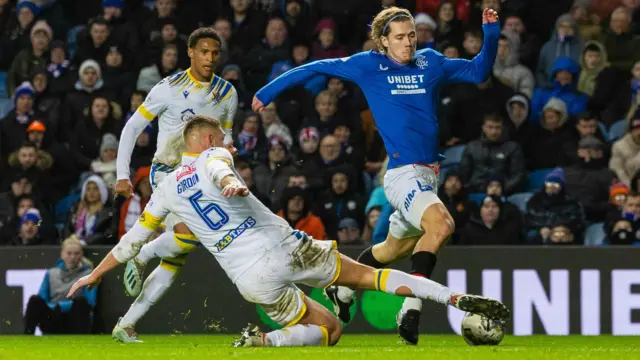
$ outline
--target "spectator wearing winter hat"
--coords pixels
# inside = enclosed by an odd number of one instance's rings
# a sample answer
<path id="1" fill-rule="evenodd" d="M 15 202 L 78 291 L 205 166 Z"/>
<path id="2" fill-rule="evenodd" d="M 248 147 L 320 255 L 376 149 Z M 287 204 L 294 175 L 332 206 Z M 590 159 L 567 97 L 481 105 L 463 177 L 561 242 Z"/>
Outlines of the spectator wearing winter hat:
<path id="1" fill-rule="evenodd" d="M 288 187 L 283 190 L 280 204 L 283 204 L 277 214 L 288 222 L 290 226 L 297 230 L 302 231 L 318 240 L 323 240 L 327 239 L 324 225 L 321 219 L 311 212 L 312 205 L 307 192 L 303 189 L 298 187 Z"/>
<path id="2" fill-rule="evenodd" d="M 17 85 L 25 81 L 29 81 L 32 74 L 37 71 L 45 69 L 47 64 L 47 59 L 46 54 L 49 44 L 53 37 L 53 32 L 50 26 L 44 20 L 40 20 L 35 23 L 31 29 L 30 36 L 31 43 L 29 47 L 22 50 L 15 57 L 7 74 L 7 93 L 12 97 Z"/>
<path id="3" fill-rule="evenodd" d="M 600 42 L 596 41 L 590 41 L 586 43 L 581 56 L 581 69 L 577 89 L 588 96 L 589 98 L 587 107 L 597 113 L 602 112 L 613 99 L 618 91 L 617 88 L 620 82 L 618 71 L 610 67 L 606 50 Z M 605 124 L 608 126 L 612 124 Z"/>
<path id="4" fill-rule="evenodd" d="M 434 32 L 437 26 L 436 22 L 428 15 L 424 13 L 418 13 L 414 18 L 415 25 L 416 29 L 416 33 L 417 47 L 418 50 L 428 48 L 435 49 L 435 43 Z"/>
<path id="5" fill-rule="evenodd" d="M 96 242 L 98 238 L 102 237 L 101 230 L 105 223 L 110 223 L 112 213 L 107 205 L 109 197 L 109 192 L 106 185 L 100 176 L 92 175 L 83 182 L 80 199 L 72 208 L 69 214 L 65 227 L 64 235 L 67 236 L 74 234 L 82 241 L 87 244 Z"/>
<path id="6" fill-rule="evenodd" d="M 250 163 L 263 162 L 267 159 L 268 151 L 267 137 L 265 136 L 265 132 L 261 122 L 260 117 L 257 113 L 250 112 L 245 115 L 245 119 L 241 124 L 241 131 L 234 131 L 235 137 L 234 142 L 234 146 L 238 151 L 237 156 L 241 159 Z"/>
<path id="7" fill-rule="evenodd" d="M 510 221 L 505 217 L 502 210 L 504 204 L 502 198 L 496 195 L 487 195 L 483 200 L 479 210 L 473 214 L 461 232 L 459 244 L 462 245 L 517 245 L 521 243 L 519 223 Z"/>
<path id="8" fill-rule="evenodd" d="M 568 195 L 578 200 L 582 205 L 585 211 L 586 219 L 590 222 L 599 222 L 604 221 L 609 205 L 609 188 L 615 177 L 614 173 L 607 167 L 607 160 L 605 157 L 605 144 L 597 138 L 593 136 L 588 136 L 581 139 L 578 145 L 577 154 L 579 161 L 565 168 L 566 185 Z"/>
<path id="9" fill-rule="evenodd" d="M 30 40 L 31 30 L 40 11 L 40 8 L 33 1 L 27 0 L 22 0 L 16 4 L 16 17 L 7 25 L 6 30 L 3 27 L 3 42 L 0 56 L 3 60 L 2 67 L 10 65 L 16 55 L 20 50 L 29 48 L 31 47 Z"/>
<path id="10" fill-rule="evenodd" d="M 34 101 L 35 93 L 33 88 L 30 83 L 25 82 L 15 89 L 14 98 L 14 109 L 8 113 L 6 117 L 0 121 L 0 152 L 3 164 L 9 154 L 15 151 L 19 148 L 26 138 L 26 130 L 32 120 L 36 118 L 41 119 L 45 119 L 44 115 L 34 112 Z"/>
<path id="11" fill-rule="evenodd" d="M 549 88 L 543 88 L 538 85 L 533 94 L 532 103 L 531 120 L 539 121 L 544 107 L 551 98 L 558 98 L 564 101 L 569 115 L 576 115 L 586 110 L 587 100 L 587 96 L 577 90 L 580 68 L 577 62 L 568 57 L 560 57 L 555 60 L 550 77 L 553 85 Z"/>
<path id="12" fill-rule="evenodd" d="M 317 59 L 326 59 L 339 58 L 348 56 L 348 52 L 346 47 L 338 43 L 336 32 L 337 28 L 335 23 L 331 18 L 326 18 L 319 21 L 315 29 L 315 33 L 317 36 L 317 41 L 313 44 L 312 51 L 312 56 Z"/>
<path id="13" fill-rule="evenodd" d="M 109 48 L 113 43 L 110 38 L 111 32 L 108 21 L 101 17 L 99 17 L 91 20 L 87 28 L 78 34 L 77 52 L 74 57 L 73 62 L 76 66 L 80 66 L 85 61 L 91 59 L 95 61 L 103 61 L 106 57 Z"/>
<path id="14" fill-rule="evenodd" d="M 608 223 L 610 225 L 617 220 L 622 212 L 623 207 L 626 201 L 627 196 L 631 193 L 631 190 L 624 184 L 614 180 L 614 182 L 609 189 L 609 203 L 605 220 L 605 228 Z"/>
<path id="15" fill-rule="evenodd" d="M 96 174 L 102 177 L 108 188 L 113 188 L 117 179 L 116 172 L 116 160 L 118 148 L 118 141 L 115 135 L 108 133 L 103 135 L 100 147 L 100 157 L 95 160 L 91 163 L 91 171 Z"/>
<path id="16" fill-rule="evenodd" d="M 640 169 L 640 110 L 638 110 L 633 117 L 629 124 L 630 131 L 614 143 L 612 149 L 612 155 L 609 163 L 609 167 L 616 175 L 619 180 L 627 186 L 631 186 L 631 179 Z"/>
<path id="17" fill-rule="evenodd" d="M 534 130 L 535 126 L 532 122 L 528 121 L 530 108 L 530 101 L 528 97 L 521 93 L 516 93 L 506 102 L 506 110 L 508 117 L 504 124 L 506 129 L 505 130 L 508 134 L 508 138 L 518 143 L 523 150 L 528 148 L 531 141 L 531 137 Z"/>
<path id="18" fill-rule="evenodd" d="M 259 162 L 254 169 L 254 176 L 256 188 L 263 194 L 268 194 L 271 202 L 271 208 L 274 212 L 280 209 L 280 202 L 282 191 L 287 186 L 290 175 L 296 171 L 292 164 L 292 160 L 288 153 L 289 151 L 284 140 L 275 136 L 269 139 L 268 148 L 268 158 L 267 163 Z"/>
<path id="19" fill-rule="evenodd" d="M 536 79 L 536 85 L 541 88 L 550 88 L 554 86 L 555 75 L 554 76 L 557 59 L 563 57 L 567 57 L 572 60 L 575 65 L 579 63 L 583 46 L 576 21 L 570 14 L 565 14 L 557 18 L 554 31 L 549 41 L 544 44 L 540 52 L 537 68 Z M 576 76 L 575 80 L 577 81 L 577 72 L 573 75 Z"/>
<path id="20" fill-rule="evenodd" d="M 566 108 L 566 104 L 560 98 L 551 98 L 545 106 L 542 115 L 539 126 L 537 124 L 531 134 L 531 141 L 526 144 L 524 150 L 528 168 L 533 170 L 556 167 L 561 165 L 563 160 L 561 156 L 563 147 L 567 142 L 571 141 L 573 136 L 571 126 L 568 122 L 569 117 Z"/>
<path id="21" fill-rule="evenodd" d="M 54 243 L 53 239 L 43 239 L 41 236 L 39 227 L 41 223 L 41 218 L 39 210 L 32 208 L 27 211 L 20 219 L 19 231 L 12 241 L 9 245 L 20 246 L 27 246 L 53 244 Z"/>
<path id="22" fill-rule="evenodd" d="M 575 199 L 567 195 L 564 170 L 560 168 L 556 168 L 546 176 L 543 188 L 534 194 L 527 204 L 525 218 L 525 224 L 527 232 L 527 241 L 531 243 L 544 243 L 551 235 L 551 230 L 558 224 L 568 224 L 574 231 L 574 235 L 581 237 L 585 227 L 585 215 L 582 205 Z"/>

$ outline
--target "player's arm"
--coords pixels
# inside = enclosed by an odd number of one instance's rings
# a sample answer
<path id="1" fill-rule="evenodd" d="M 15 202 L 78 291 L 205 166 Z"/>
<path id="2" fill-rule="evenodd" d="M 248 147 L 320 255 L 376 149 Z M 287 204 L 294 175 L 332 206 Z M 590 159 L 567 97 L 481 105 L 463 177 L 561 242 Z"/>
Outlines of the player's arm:
<path id="1" fill-rule="evenodd" d="M 362 77 L 362 65 L 369 57 L 369 52 L 364 52 L 350 57 L 334 59 L 329 59 L 316 61 L 297 67 L 286 72 L 267 84 L 256 93 L 255 97 L 264 106 L 272 102 L 280 93 L 289 88 L 299 85 L 320 74 L 339 78 L 357 83 Z M 259 109 L 254 108 L 254 111 Z"/>
<path id="2" fill-rule="evenodd" d="M 122 131 L 118 149 L 117 160 L 116 164 L 117 168 L 117 180 L 128 180 L 130 177 L 130 162 L 132 153 L 138 137 L 150 123 L 166 109 L 167 97 L 164 93 L 166 92 L 166 85 L 162 81 L 152 89 L 143 103 L 126 123 Z"/>
<path id="3" fill-rule="evenodd" d="M 221 148 L 211 149 L 207 155 L 206 170 L 207 178 L 215 185 L 221 189 L 221 194 L 226 197 L 229 198 L 233 196 L 248 196 L 250 192 L 246 186 L 241 180 L 237 178 L 231 167 L 233 166 L 231 155 L 226 149 Z"/>
<path id="4" fill-rule="evenodd" d="M 498 43 L 500 35 L 500 24 L 497 20 L 496 14 L 496 21 L 483 24 L 484 41 L 481 51 L 471 61 L 463 59 L 450 59 L 438 53 L 441 66 L 446 80 L 452 82 L 460 82 L 481 83 L 487 80 L 492 71 L 497 53 Z"/>
<path id="5" fill-rule="evenodd" d="M 225 107 L 225 114 L 224 118 L 220 119 L 222 127 L 225 133 L 224 142 L 227 146 L 233 144 L 232 132 L 235 118 L 237 112 L 238 104 L 238 97 L 237 92 L 233 85 L 229 84 L 231 88 L 229 92 L 228 99 L 223 99 Z"/>
<path id="6" fill-rule="evenodd" d="M 91 287 L 98 284 L 103 276 L 108 272 L 112 270 L 120 264 L 129 261 L 137 254 L 139 250 L 160 225 L 169 212 L 164 203 L 166 196 L 163 196 L 162 185 L 157 191 L 153 193 L 141 216 L 130 230 L 123 236 L 118 244 L 114 247 L 94 270 L 90 274 L 83 277 L 74 283 L 66 297 L 71 297 L 76 291 L 85 286 Z"/>

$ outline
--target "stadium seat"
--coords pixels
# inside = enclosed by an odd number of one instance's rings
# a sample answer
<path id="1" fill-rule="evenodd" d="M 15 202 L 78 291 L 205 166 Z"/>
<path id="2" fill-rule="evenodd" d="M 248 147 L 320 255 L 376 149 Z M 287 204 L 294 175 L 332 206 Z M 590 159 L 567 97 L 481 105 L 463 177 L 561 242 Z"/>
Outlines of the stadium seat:
<path id="1" fill-rule="evenodd" d="M 456 167 L 460 164 L 465 148 L 466 150 L 466 145 L 459 145 L 446 149 L 443 154 L 445 158 L 440 164 L 442 168 L 447 168 Z"/>
<path id="2" fill-rule="evenodd" d="M 529 200 L 533 195 L 532 193 L 518 193 L 512 195 L 508 197 L 507 201 L 512 204 L 516 206 L 520 209 L 520 211 L 524 213 L 526 210 L 526 205 Z"/>
<path id="3" fill-rule="evenodd" d="M 584 236 L 585 240 L 584 241 L 584 245 L 589 246 L 599 246 L 604 244 L 606 237 L 604 230 L 604 223 L 596 223 L 589 226 L 586 231 Z"/>
<path id="4" fill-rule="evenodd" d="M 527 177 L 527 183 L 525 191 L 533 193 L 541 189 L 544 183 L 545 178 L 550 172 L 555 169 L 542 169 L 530 172 Z"/>
<path id="5" fill-rule="evenodd" d="M 611 125 L 611 126 L 609 130 L 609 136 L 608 138 L 609 142 L 613 142 L 624 136 L 627 124 L 626 120 L 620 120 Z"/>
<path id="6" fill-rule="evenodd" d="M 13 108 L 13 102 L 9 99 L 0 99 L 0 119 L 4 118 Z"/>
<path id="7" fill-rule="evenodd" d="M 604 139 L 608 140 L 609 138 L 609 132 L 606 126 L 602 122 L 598 122 L 598 125 L 604 137 Z"/>
<path id="8" fill-rule="evenodd" d="M 468 195 L 471 200 L 475 202 L 479 205 L 481 204 L 483 199 L 484 199 L 485 195 L 484 193 L 472 193 Z"/>
<path id="9" fill-rule="evenodd" d="M 0 72 L 0 99 L 6 99 L 8 98 L 8 94 L 6 90 L 6 81 L 7 73 L 5 72 Z"/>

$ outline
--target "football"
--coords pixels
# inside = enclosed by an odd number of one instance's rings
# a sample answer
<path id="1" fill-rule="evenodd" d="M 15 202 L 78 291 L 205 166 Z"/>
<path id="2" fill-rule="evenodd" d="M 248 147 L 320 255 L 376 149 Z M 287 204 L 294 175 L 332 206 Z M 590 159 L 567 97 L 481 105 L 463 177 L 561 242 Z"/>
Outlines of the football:
<path id="1" fill-rule="evenodd" d="M 504 337 L 504 323 L 499 320 L 493 320 L 481 315 L 470 313 L 466 313 L 461 324 L 461 332 L 464 339 L 468 344 L 473 346 L 484 345 L 498 345 Z"/>

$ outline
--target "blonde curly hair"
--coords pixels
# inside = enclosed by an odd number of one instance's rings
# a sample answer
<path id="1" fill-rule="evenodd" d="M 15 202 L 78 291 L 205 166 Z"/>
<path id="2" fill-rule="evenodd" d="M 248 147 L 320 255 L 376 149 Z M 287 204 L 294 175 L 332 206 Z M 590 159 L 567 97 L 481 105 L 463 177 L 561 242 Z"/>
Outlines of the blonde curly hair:
<path id="1" fill-rule="evenodd" d="M 388 51 L 381 42 L 381 38 L 388 35 L 390 30 L 389 24 L 396 21 L 400 22 L 405 21 L 414 21 L 413 17 L 407 9 L 396 7 L 389 7 L 378 13 L 371 24 L 370 37 L 374 42 L 379 52 L 384 54 Z"/>

